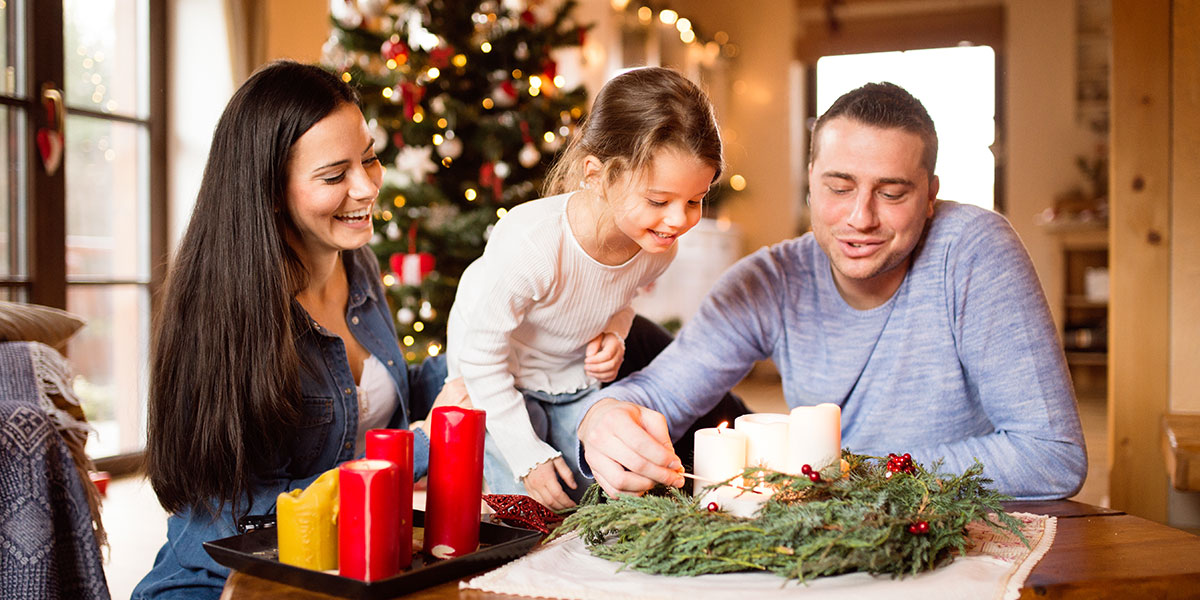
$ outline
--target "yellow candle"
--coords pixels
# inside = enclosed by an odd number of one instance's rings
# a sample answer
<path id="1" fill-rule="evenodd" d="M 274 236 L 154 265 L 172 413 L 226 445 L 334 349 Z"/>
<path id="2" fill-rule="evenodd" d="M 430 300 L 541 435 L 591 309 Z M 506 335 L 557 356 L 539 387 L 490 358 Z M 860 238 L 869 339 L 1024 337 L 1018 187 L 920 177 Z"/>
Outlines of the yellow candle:
<path id="1" fill-rule="evenodd" d="M 277 501 L 277 527 L 279 555 L 280 562 L 309 569 L 324 571 L 338 569 L 338 531 L 336 519 L 338 504 L 338 469 L 333 469 L 324 473 L 304 490 L 294 489 L 287 493 L 279 494 Z"/>

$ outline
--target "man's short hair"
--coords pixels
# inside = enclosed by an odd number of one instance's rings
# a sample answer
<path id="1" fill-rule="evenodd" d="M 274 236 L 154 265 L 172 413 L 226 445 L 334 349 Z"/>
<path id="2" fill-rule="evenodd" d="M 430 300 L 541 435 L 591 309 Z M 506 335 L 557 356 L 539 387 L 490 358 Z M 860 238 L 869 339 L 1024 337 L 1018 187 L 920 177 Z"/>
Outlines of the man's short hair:
<path id="1" fill-rule="evenodd" d="M 903 88 L 890 82 L 866 84 L 842 95 L 817 119 L 811 136 L 809 160 L 811 164 L 817 158 L 819 133 L 827 122 L 837 117 L 844 117 L 866 125 L 888 129 L 899 129 L 919 135 L 924 144 L 922 163 L 932 179 L 937 158 L 938 140 L 934 124 L 922 103 Z"/>

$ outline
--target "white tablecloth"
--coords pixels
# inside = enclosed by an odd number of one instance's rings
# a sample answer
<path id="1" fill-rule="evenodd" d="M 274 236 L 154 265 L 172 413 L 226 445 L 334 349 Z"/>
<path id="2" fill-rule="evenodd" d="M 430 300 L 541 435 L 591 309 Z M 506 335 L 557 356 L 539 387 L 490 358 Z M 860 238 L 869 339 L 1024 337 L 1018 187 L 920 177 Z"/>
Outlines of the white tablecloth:
<path id="1" fill-rule="evenodd" d="M 996 532 L 980 522 L 968 527 L 971 544 L 968 553 L 935 570 L 900 579 L 857 573 L 815 579 L 803 584 L 766 573 L 737 573 L 688 577 L 674 577 L 621 570 L 621 564 L 593 557 L 577 535 L 568 536 L 541 547 L 519 560 L 463 583 L 460 587 L 516 595 L 585 600 L 696 600 L 700 598 L 794 598 L 842 600 L 850 599 L 909 598 L 924 600 L 957 598 L 1010 600 L 1016 598 L 1028 574 L 1049 548 L 1055 535 L 1056 518 L 1014 512 L 1024 524 L 1023 529 L 1033 548 L 1026 548 L 1014 535 Z"/>

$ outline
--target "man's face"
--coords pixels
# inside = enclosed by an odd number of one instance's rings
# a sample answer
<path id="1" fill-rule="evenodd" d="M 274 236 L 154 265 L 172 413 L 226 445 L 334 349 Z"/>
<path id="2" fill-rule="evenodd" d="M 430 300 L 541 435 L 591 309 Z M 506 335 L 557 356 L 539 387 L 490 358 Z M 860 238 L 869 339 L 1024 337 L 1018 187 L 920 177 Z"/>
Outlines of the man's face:
<path id="1" fill-rule="evenodd" d="M 910 257 L 922 234 L 926 222 L 933 214 L 939 181 L 922 166 L 923 143 L 918 135 L 899 129 L 882 129 L 838 116 L 824 124 L 816 141 L 816 155 L 809 167 L 810 203 L 814 236 L 831 262 L 834 280 L 847 303 L 860 310 L 881 305 L 898 289 L 911 263 Z"/>

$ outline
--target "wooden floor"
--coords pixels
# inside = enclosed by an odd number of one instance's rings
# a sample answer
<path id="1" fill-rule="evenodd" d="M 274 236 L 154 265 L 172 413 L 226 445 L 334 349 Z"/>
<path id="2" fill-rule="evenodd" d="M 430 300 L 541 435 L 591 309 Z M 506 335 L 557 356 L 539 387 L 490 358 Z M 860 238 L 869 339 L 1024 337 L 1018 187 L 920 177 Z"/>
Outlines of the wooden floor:
<path id="1" fill-rule="evenodd" d="M 130 477 L 111 481 L 108 497 L 104 504 L 103 518 L 110 537 L 111 552 L 106 563 L 106 571 L 111 594 L 114 599 L 128 599 L 134 586 L 151 567 L 155 555 L 165 539 L 165 515 L 146 480 L 141 477 Z M 1108 493 L 1105 399 L 1085 398 L 1079 402 L 1080 414 L 1088 447 L 1089 473 L 1083 488 L 1073 499 L 1085 503 L 1108 507 Z M 755 412 L 787 412 L 778 376 L 769 372 L 762 375 L 752 375 L 734 389 Z"/>

